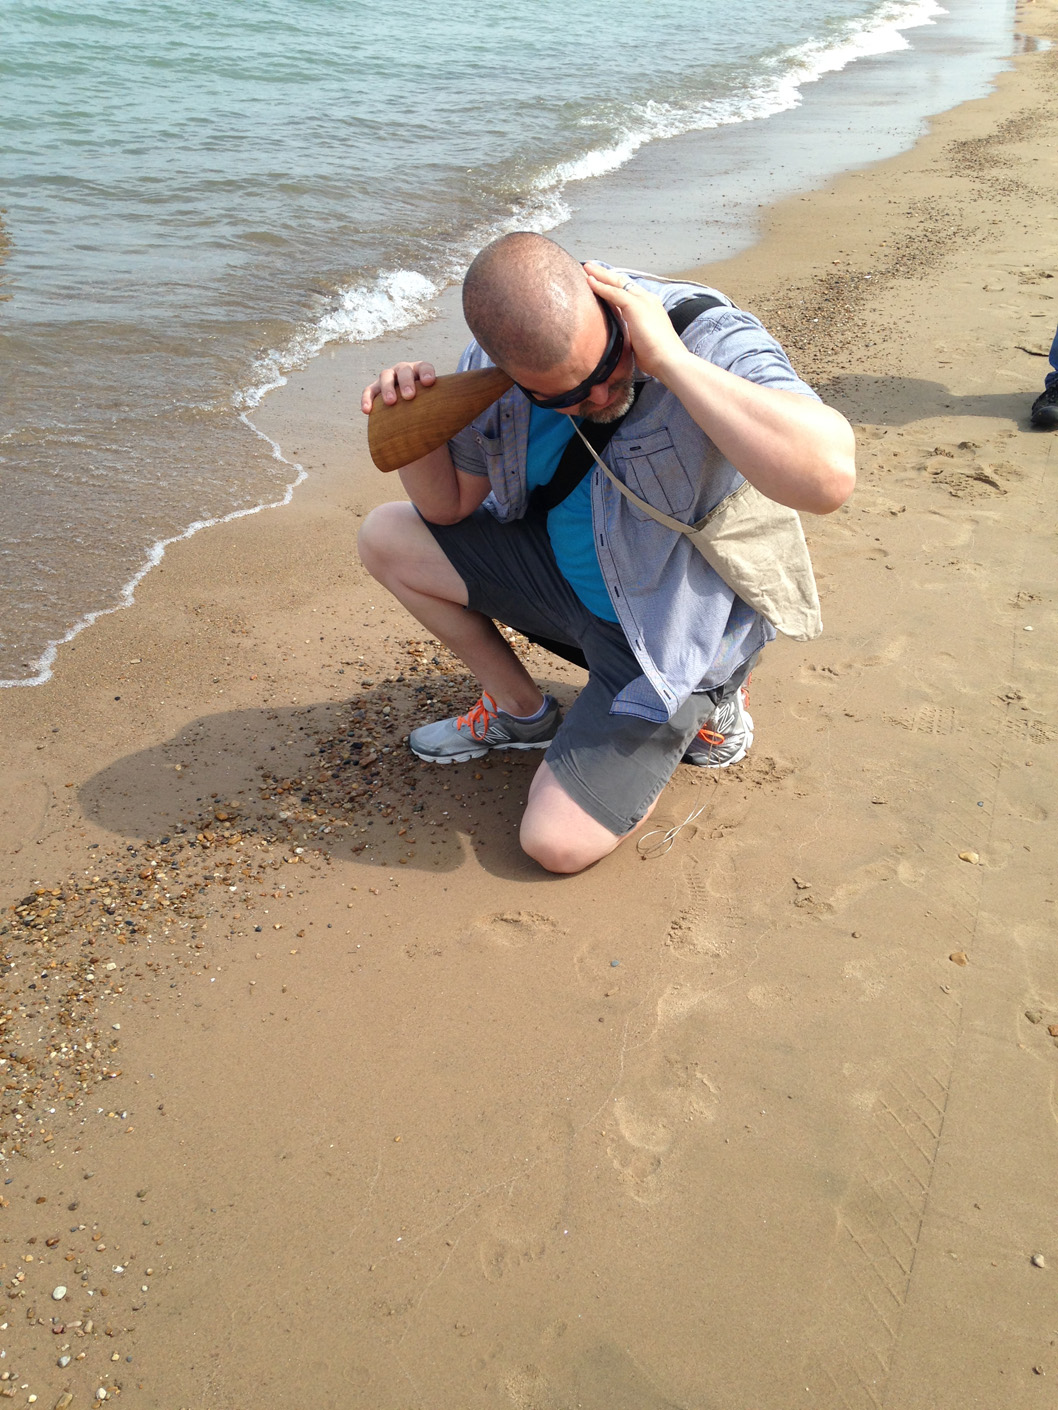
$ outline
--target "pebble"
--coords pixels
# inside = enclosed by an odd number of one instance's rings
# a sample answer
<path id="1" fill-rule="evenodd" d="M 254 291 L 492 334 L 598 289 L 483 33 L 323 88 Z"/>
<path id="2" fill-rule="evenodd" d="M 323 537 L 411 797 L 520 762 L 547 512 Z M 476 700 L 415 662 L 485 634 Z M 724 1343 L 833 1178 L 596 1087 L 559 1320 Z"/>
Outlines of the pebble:
<path id="1" fill-rule="evenodd" d="M 1046 1267 L 1046 1263 L 1044 1255 L 1040 1253 L 1036 1253 L 1032 1255 L 1031 1260 L 1032 1265 L 1038 1268 L 1042 1268 Z"/>
<path id="2" fill-rule="evenodd" d="M 1041 1011 L 1037 1010 L 1026 1010 L 1024 1015 L 1027 1020 L 1034 1025 L 1038 1024 L 1042 1021 L 1043 1015 Z"/>
<path id="3" fill-rule="evenodd" d="M 959 853 L 959 859 L 973 865 L 978 865 L 980 861 L 979 853 L 972 851 L 963 851 Z"/>
<path id="4" fill-rule="evenodd" d="M 67 1287 L 64 1285 L 57 1285 L 54 1289 L 51 1295 L 54 1300 L 59 1301 L 63 1300 L 67 1294 Z"/>
<path id="5" fill-rule="evenodd" d="M 961 951 L 954 951 L 949 956 L 950 961 L 960 966 L 966 966 L 968 961 L 965 952 Z"/>
<path id="6" fill-rule="evenodd" d="M 71 1356 L 68 1354 L 64 1354 L 58 1358 L 57 1364 L 60 1368 L 64 1368 L 70 1364 L 71 1360 Z"/>

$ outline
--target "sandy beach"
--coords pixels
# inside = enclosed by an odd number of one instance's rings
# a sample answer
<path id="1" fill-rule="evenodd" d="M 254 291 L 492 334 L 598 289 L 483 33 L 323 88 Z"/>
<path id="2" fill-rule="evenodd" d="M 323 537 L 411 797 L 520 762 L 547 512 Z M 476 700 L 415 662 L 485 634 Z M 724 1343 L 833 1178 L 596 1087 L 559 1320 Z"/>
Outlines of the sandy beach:
<path id="1" fill-rule="evenodd" d="M 753 678 L 754 750 L 720 777 L 679 769 L 653 820 L 662 829 L 705 807 L 668 851 L 630 844 L 577 878 L 549 877 L 519 853 L 515 831 L 534 761 L 512 755 L 431 771 L 401 745 L 410 726 L 472 703 L 470 679 L 359 568 L 353 540 L 363 514 L 400 488 L 369 465 L 358 399 L 367 354 L 350 346 L 320 356 L 259 408 L 258 425 L 310 473 L 288 507 L 219 526 L 172 547 L 127 609 L 101 620 L 62 650 L 48 685 L 0 692 L 0 883 L 4 1036 L 0 1398 L 79 1410 L 98 1396 L 148 1410 L 243 1410 L 267 1404 L 364 1410 L 1018 1410 L 1052 1404 L 1058 1364 L 1054 1175 L 1058 1153 L 1058 859 L 1051 819 L 1058 772 L 1054 613 L 1057 438 L 1028 427 L 1058 315 L 1058 49 L 1024 44 L 990 96 L 939 115 L 913 150 L 771 207 L 753 249 L 694 273 L 764 318 L 806 378 L 857 427 L 859 488 L 843 511 L 806 523 L 823 601 L 824 637 L 772 645 Z M 455 356 L 453 321 L 385 340 L 382 353 Z M 583 674 L 527 647 L 536 677 L 569 702 Z M 1058 0 L 1021 8 L 1018 32 L 1058 42 Z"/>

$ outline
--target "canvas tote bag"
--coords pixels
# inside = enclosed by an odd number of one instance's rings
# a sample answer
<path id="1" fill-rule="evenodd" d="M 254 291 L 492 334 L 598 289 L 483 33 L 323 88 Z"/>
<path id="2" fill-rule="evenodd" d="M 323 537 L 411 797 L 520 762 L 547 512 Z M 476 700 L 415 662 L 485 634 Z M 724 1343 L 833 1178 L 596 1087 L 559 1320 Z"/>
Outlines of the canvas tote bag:
<path id="1" fill-rule="evenodd" d="M 594 459 L 622 495 L 655 521 L 688 537 L 695 548 L 735 594 L 766 618 L 778 632 L 800 641 L 815 639 L 823 632 L 818 595 L 803 528 L 797 511 L 769 499 L 746 480 L 696 524 L 688 525 L 652 507 L 619 481 L 577 426 L 575 428 Z"/>

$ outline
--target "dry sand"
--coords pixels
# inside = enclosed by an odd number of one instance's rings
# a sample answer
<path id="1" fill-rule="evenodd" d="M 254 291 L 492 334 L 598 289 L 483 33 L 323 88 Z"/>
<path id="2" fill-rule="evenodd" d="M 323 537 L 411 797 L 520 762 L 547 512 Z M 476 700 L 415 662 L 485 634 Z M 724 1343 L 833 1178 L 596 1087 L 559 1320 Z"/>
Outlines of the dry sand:
<path id="1" fill-rule="evenodd" d="M 705 275 L 770 322 L 800 368 L 859 428 L 861 485 L 849 507 L 810 528 L 828 630 L 819 643 L 774 645 L 753 681 L 757 742 L 747 762 L 714 779 L 683 768 L 658 809 L 667 822 L 707 805 L 666 856 L 644 861 L 630 845 L 579 878 L 548 878 L 519 854 L 514 831 L 533 761 L 500 757 L 442 772 L 421 768 L 399 747 L 410 722 L 471 698 L 461 672 L 364 578 L 351 548 L 358 519 L 395 488 L 365 466 L 355 353 L 319 360 L 265 407 L 261 424 L 313 472 L 290 508 L 214 529 L 172 549 L 128 610 L 102 621 L 62 652 L 51 684 L 2 694 L 2 850 L 2 926 L 6 1017 L 0 1397 L 86 1407 L 97 1393 L 149 1410 L 241 1410 L 265 1404 L 381 1410 L 831 1410 L 1052 1406 L 1058 1381 L 1056 856 L 1055 437 L 1027 429 L 1058 310 L 1052 260 L 1058 219 L 1058 49 L 1022 55 L 991 96 L 939 117 L 916 150 L 774 209 L 759 246 Z M 1058 39 L 1058 4 L 1044 0 L 1023 10 L 1020 29 Z M 568 699 L 579 673 L 537 653 L 533 668 Z"/>

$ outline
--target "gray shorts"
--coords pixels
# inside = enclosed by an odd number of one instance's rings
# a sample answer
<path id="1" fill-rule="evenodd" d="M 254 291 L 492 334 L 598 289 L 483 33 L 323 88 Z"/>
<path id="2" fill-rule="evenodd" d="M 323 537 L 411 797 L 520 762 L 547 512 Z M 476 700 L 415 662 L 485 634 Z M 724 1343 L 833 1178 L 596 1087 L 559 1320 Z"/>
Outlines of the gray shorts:
<path id="1" fill-rule="evenodd" d="M 501 524 L 486 509 L 481 509 L 455 525 L 426 524 L 467 588 L 468 607 L 534 638 L 581 650 L 588 666 L 588 681 L 565 716 L 545 758 L 566 794 L 614 835 L 622 836 L 636 826 L 671 777 L 690 742 L 723 697 L 739 687 L 754 663 L 746 662 L 722 688 L 692 695 L 668 722 L 659 724 L 634 716 L 610 714 L 615 695 L 643 672 L 620 626 L 597 617 L 586 608 L 558 568 L 542 516 Z"/>

